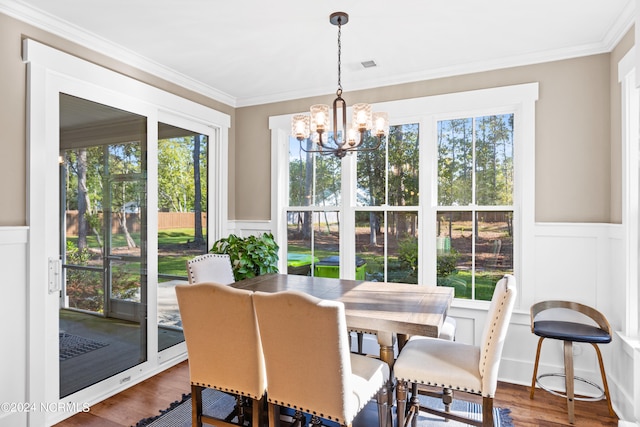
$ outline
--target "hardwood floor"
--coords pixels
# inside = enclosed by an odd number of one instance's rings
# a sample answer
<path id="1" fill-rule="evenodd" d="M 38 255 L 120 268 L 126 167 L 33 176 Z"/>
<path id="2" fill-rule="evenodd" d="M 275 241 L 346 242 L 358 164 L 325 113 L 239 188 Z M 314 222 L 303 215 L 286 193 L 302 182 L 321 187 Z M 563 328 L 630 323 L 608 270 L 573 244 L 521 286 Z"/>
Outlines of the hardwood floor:
<path id="1" fill-rule="evenodd" d="M 56 425 L 56 427 L 126 427 L 134 425 L 141 419 L 158 415 L 160 410 L 164 409 L 190 391 L 188 365 L 186 361 L 93 406 L 88 413 L 80 413 Z M 534 400 L 529 400 L 529 387 L 500 382 L 494 403 L 496 407 L 510 408 L 515 427 L 548 427 L 569 425 L 567 417 L 565 400 L 540 390 L 536 391 Z M 575 425 L 588 427 L 603 426 L 617 426 L 618 419 L 609 415 L 606 401 L 588 402 L 577 401 L 575 405 L 576 421 Z"/>

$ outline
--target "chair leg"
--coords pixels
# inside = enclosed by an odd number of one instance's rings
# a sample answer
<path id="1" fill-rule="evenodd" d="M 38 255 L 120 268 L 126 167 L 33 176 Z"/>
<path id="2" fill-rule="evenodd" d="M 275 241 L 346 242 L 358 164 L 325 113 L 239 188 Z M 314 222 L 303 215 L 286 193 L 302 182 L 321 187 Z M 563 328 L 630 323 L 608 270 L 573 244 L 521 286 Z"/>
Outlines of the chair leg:
<path id="1" fill-rule="evenodd" d="M 244 397 L 240 395 L 236 395 L 236 397 L 235 412 L 238 419 L 238 423 L 242 425 L 244 425 L 245 421 L 245 399 Z"/>
<path id="2" fill-rule="evenodd" d="M 407 397 L 407 381 L 398 381 L 396 388 L 396 398 L 398 427 L 404 427 L 406 413 Z"/>
<path id="3" fill-rule="evenodd" d="M 411 397 L 410 404 L 410 411 L 413 416 L 411 420 L 411 427 L 417 427 L 417 425 L 420 409 L 420 405 L 418 387 L 418 383 L 412 383 Z"/>
<path id="4" fill-rule="evenodd" d="M 280 406 L 272 403 L 268 403 L 268 423 L 269 427 L 280 427 Z"/>
<path id="5" fill-rule="evenodd" d="M 198 427 L 202 427 L 202 393 L 203 387 L 198 386 L 194 385 L 191 385 L 192 397 L 192 426 Z"/>
<path id="6" fill-rule="evenodd" d="M 574 375 L 572 341 L 564 341 L 564 354 L 565 376 L 565 381 L 569 423 L 571 424 L 575 424 L 574 399 Z"/>
<path id="7" fill-rule="evenodd" d="M 445 412 L 449 413 L 451 408 L 451 405 L 453 401 L 453 391 L 449 388 L 443 388 L 442 395 L 442 399 L 444 406 Z"/>
<path id="8" fill-rule="evenodd" d="M 251 425 L 253 427 L 261 427 L 263 424 L 263 416 L 264 398 L 263 396 L 260 400 L 252 399 L 252 404 Z"/>
<path id="9" fill-rule="evenodd" d="M 389 399 L 387 387 L 383 386 L 377 393 L 377 403 L 379 423 L 379 427 L 392 427 L 393 421 L 392 417 L 391 408 L 389 405 Z"/>
<path id="10" fill-rule="evenodd" d="M 540 337 L 538 341 L 536 356 L 534 364 L 534 369 L 532 378 L 532 382 L 530 392 L 530 399 L 533 399 L 536 385 L 536 381 L 538 368 L 541 349 L 542 343 L 544 339 L 544 337 Z"/>
<path id="11" fill-rule="evenodd" d="M 605 396 L 607 400 L 610 415 L 615 417 L 615 413 L 612 407 L 612 405 L 608 385 L 605 372 L 604 367 L 603 361 L 601 353 L 597 344 L 592 343 L 593 347 L 595 348 L 599 363 L 603 385 Z"/>
<path id="12" fill-rule="evenodd" d="M 482 423 L 483 427 L 494 427 L 493 410 L 493 398 L 484 396 L 483 399 L 482 407 L 483 414 Z"/>
<path id="13" fill-rule="evenodd" d="M 358 354 L 362 354 L 363 352 L 363 338 L 364 334 L 361 332 L 357 332 L 357 350 Z"/>

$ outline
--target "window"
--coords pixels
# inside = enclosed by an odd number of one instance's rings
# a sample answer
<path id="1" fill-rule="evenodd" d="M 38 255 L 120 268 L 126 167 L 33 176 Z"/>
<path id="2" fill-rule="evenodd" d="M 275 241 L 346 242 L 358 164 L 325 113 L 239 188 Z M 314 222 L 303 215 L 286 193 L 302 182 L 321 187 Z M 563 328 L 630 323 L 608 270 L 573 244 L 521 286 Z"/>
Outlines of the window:
<path id="1" fill-rule="evenodd" d="M 341 161 L 333 156 L 323 156 L 303 151 L 298 140 L 289 137 L 288 182 L 289 201 L 286 215 L 287 221 L 287 251 L 288 271 L 294 273 L 314 274 L 316 263 L 339 255 L 340 233 L 340 207 L 342 202 L 341 191 Z M 322 269 L 322 273 L 328 271 L 338 278 L 339 265 L 332 265 L 331 268 Z M 311 141 L 307 139 L 305 149 L 311 149 Z"/>
<path id="2" fill-rule="evenodd" d="M 274 231 L 279 241 L 285 241 L 290 269 L 293 251 L 305 253 L 312 267 L 302 274 L 455 287 L 457 299 L 489 300 L 499 275 L 512 271 L 518 278 L 531 269 L 524 254 L 532 245 L 534 216 L 534 130 L 537 87 L 536 83 L 383 103 L 375 107 L 389 112 L 391 127 L 387 141 L 378 151 L 346 156 L 343 160 L 300 153 L 298 141 L 289 136 L 290 116 L 271 117 L 273 151 L 272 180 L 275 197 L 273 205 Z M 323 258 L 330 256 L 336 265 L 323 271 Z"/>
<path id="3" fill-rule="evenodd" d="M 357 157 L 357 164 L 355 224 L 355 244 L 356 260 L 363 260 L 366 264 L 366 280 L 408 283 L 418 283 L 418 229 L 419 189 L 419 126 L 416 122 L 391 126 L 386 144 L 376 151 L 359 153 Z"/>
<path id="4" fill-rule="evenodd" d="M 438 168 L 437 191 L 438 208 L 436 218 L 437 285 L 454 287 L 458 298 L 490 300 L 496 283 L 502 275 L 513 272 L 513 178 L 514 174 L 513 155 L 513 131 L 514 113 L 508 114 L 451 119 L 438 121 L 437 126 Z"/>

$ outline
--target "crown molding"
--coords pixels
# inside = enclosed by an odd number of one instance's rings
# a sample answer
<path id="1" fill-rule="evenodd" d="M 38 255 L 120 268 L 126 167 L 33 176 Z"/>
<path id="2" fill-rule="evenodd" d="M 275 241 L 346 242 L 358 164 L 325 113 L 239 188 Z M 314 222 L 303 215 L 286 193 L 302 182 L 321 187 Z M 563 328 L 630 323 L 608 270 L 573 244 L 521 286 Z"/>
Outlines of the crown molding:
<path id="1" fill-rule="evenodd" d="M 236 99 L 230 95 L 151 60 L 143 57 L 136 53 L 120 45 L 115 44 L 105 39 L 49 14 L 25 4 L 10 0 L 0 0 L 0 12 L 86 48 L 109 57 L 174 84 L 233 107 L 236 108 Z"/>
<path id="2" fill-rule="evenodd" d="M 369 80 L 365 83 L 348 82 L 349 92 L 387 86 L 462 75 L 537 64 L 611 52 L 634 25 L 636 9 L 636 0 L 628 0 L 623 10 L 603 38 L 598 42 L 566 48 L 533 53 L 494 60 L 473 62 L 419 72 L 393 76 L 393 78 L 382 78 L 375 80 Z M 243 107 L 318 96 L 324 96 L 333 93 L 334 87 L 321 88 L 255 97 L 237 99 L 237 107 Z"/>
<path id="3" fill-rule="evenodd" d="M 334 87 L 316 88 L 253 97 L 237 98 L 153 61 L 142 57 L 138 54 L 40 10 L 13 0 L 0 0 L 0 11 L 19 20 L 153 75 L 174 84 L 235 108 L 266 104 L 310 97 L 323 96 L 333 93 Z M 456 65 L 361 82 L 349 82 L 349 91 L 373 89 L 379 87 L 416 82 L 420 81 L 529 65 L 603 53 L 611 52 L 634 24 L 635 14 L 635 0 L 628 0 L 624 9 L 609 30 L 599 42 L 563 49 L 539 52 L 495 60 L 483 61 Z"/>

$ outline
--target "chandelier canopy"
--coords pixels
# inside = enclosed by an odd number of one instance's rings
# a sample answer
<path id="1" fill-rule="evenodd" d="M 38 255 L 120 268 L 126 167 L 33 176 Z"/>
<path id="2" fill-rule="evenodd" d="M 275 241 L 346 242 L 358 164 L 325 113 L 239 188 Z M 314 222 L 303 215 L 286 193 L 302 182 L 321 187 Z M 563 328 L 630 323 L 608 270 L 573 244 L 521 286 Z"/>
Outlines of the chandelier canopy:
<path id="1" fill-rule="evenodd" d="M 341 27 L 348 22 L 348 14 L 344 12 L 335 12 L 330 15 L 330 23 L 338 26 L 338 87 L 333 104 L 332 115 L 333 121 L 332 125 L 333 135 L 327 134 L 330 128 L 329 117 L 329 105 L 319 104 L 310 107 L 310 115 L 302 114 L 294 115 L 292 119 L 292 133 L 300 142 L 300 146 L 303 151 L 325 155 L 334 155 L 340 159 L 350 152 L 374 151 L 378 149 L 382 142 L 382 138 L 388 134 L 389 127 L 388 114 L 382 112 L 372 113 L 371 104 L 359 103 L 352 106 L 352 122 L 347 124 L 347 106 L 345 101 L 342 97 L 341 72 Z M 362 146 L 367 131 L 371 131 L 371 136 L 376 138 L 375 146 L 370 147 Z M 301 143 L 310 137 L 315 144 L 313 149 L 308 149 Z M 338 122 L 338 110 L 341 110 L 341 123 Z"/>

